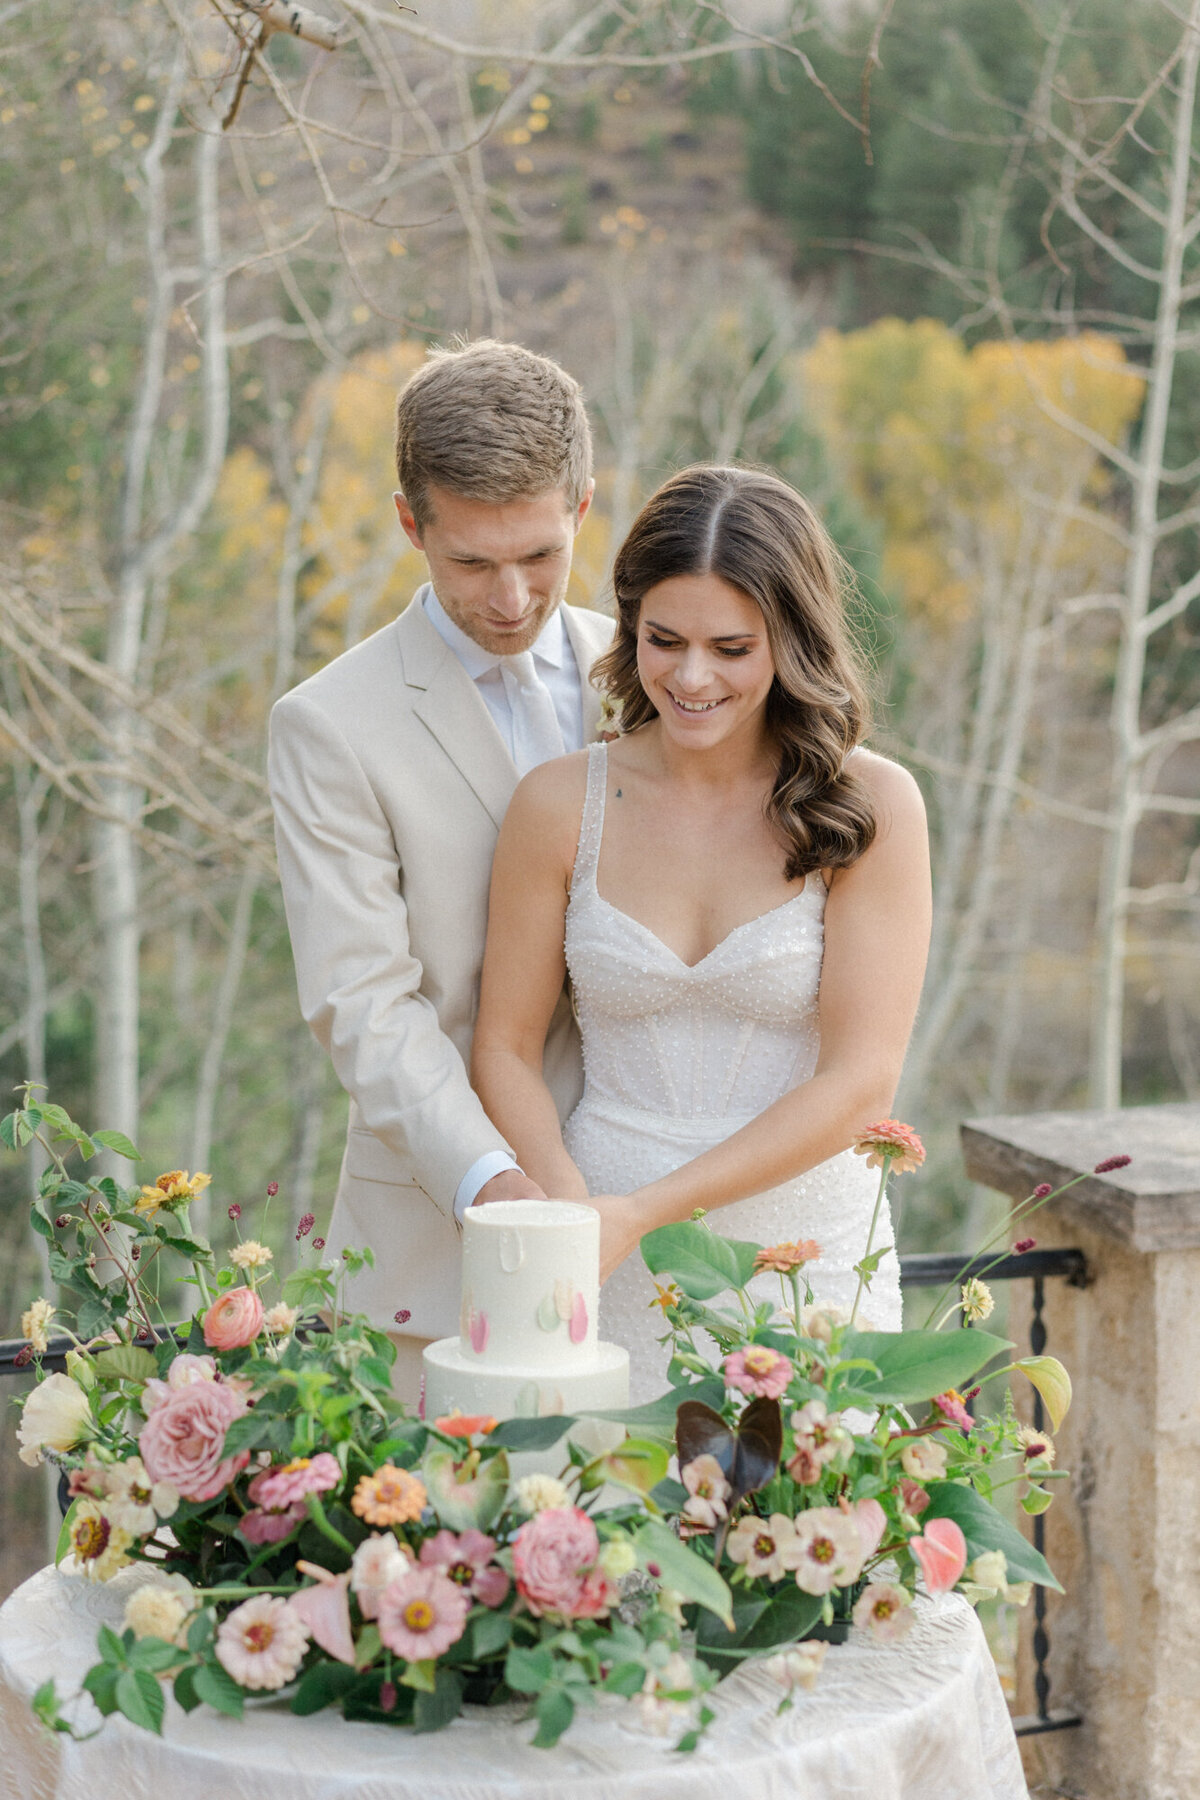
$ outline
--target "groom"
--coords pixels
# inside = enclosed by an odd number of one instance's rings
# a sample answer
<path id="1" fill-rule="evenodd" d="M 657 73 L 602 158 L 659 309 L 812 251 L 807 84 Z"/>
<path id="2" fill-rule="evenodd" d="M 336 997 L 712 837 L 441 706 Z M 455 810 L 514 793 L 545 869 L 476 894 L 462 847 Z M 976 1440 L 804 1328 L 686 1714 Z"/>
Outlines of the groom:
<path id="1" fill-rule="evenodd" d="M 370 1245 L 377 1261 L 351 1283 L 349 1302 L 392 1333 L 398 1349 L 394 1385 L 403 1398 L 416 1398 L 424 1343 L 458 1330 L 461 1216 L 473 1202 L 545 1196 L 521 1170 L 470 1087 L 467 1073 L 486 929 L 489 875 L 498 830 L 519 776 L 542 761 L 581 747 L 596 735 L 600 702 L 587 677 L 614 629 L 603 615 L 563 605 L 575 537 L 593 495 L 590 433 L 578 384 L 555 364 L 514 345 L 485 340 L 433 354 L 398 397 L 396 510 L 406 535 L 426 556 L 431 578 L 397 619 L 282 697 L 271 712 L 269 769 L 279 864 L 302 1010 L 350 1096 L 349 1130 L 329 1236 L 330 1250 Z M 562 1116 L 573 1106 L 583 1086 L 578 1039 L 565 990 L 548 1034 L 544 1069 Z"/>

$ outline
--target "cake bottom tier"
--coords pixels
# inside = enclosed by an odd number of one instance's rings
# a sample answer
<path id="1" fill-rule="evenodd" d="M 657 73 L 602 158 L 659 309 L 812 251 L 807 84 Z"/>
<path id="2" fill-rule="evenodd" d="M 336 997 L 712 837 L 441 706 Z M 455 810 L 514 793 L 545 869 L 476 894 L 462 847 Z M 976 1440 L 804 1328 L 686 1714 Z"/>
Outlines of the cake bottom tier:
<path id="1" fill-rule="evenodd" d="M 485 1414 L 500 1419 L 567 1414 L 586 1416 L 596 1412 L 627 1407 L 629 1396 L 629 1358 L 624 1347 L 598 1342 L 594 1361 L 588 1370 L 531 1374 L 530 1370 L 482 1364 L 473 1353 L 464 1353 L 458 1336 L 432 1342 L 424 1351 L 425 1415 L 430 1420 L 457 1410 L 466 1414 Z"/>

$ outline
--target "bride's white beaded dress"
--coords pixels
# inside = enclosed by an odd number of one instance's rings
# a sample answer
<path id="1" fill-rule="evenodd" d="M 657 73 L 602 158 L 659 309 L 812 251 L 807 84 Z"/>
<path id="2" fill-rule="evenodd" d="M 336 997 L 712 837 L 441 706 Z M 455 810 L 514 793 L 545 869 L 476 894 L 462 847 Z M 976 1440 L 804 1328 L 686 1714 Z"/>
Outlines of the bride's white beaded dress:
<path id="1" fill-rule="evenodd" d="M 586 1077 L 584 1096 L 564 1128 L 565 1143 L 592 1193 L 627 1193 L 674 1170 L 736 1131 L 814 1073 L 819 1049 L 818 995 L 824 942 L 825 884 L 813 874 L 799 893 L 771 911 L 737 927 L 696 965 L 687 964 L 649 929 L 605 900 L 596 888 L 608 783 L 606 744 L 589 747 L 587 788 L 566 922 L 566 954 L 582 1036 Z M 722 1235 L 765 1243 L 812 1238 L 821 1245 L 821 1259 L 806 1268 L 816 1299 L 849 1309 L 858 1282 L 852 1267 L 863 1256 L 879 1179 L 864 1159 L 846 1151 L 776 1188 L 718 1209 L 711 1222 Z M 665 1388 L 666 1364 L 652 1278 L 636 1253 L 609 1278 L 601 1293 L 601 1334 L 630 1351 L 633 1402 L 652 1399 Z M 876 1329 L 901 1328 L 898 1264 L 892 1256 L 876 1275 L 865 1310 Z M 778 1276 L 761 1276 L 750 1287 L 779 1302 Z M 875 1243 L 892 1242 L 885 1199 Z"/>

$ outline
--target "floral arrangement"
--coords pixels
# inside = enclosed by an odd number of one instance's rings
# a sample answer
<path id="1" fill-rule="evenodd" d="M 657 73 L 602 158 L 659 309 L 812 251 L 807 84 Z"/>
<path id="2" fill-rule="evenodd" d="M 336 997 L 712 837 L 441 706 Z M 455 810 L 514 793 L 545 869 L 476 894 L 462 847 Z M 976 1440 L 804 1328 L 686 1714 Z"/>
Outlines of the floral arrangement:
<path id="1" fill-rule="evenodd" d="M 370 1251 L 325 1264 L 308 1214 L 295 1232 L 309 1254 L 266 1306 L 273 1256 L 261 1240 L 240 1238 L 241 1206 L 227 1208 L 239 1236 L 222 1268 L 189 1216 L 209 1177 L 176 1170 L 137 1190 L 68 1174 L 69 1156 L 138 1152 L 116 1133 L 88 1133 L 27 1090 L 21 1107 L 0 1123 L 0 1141 L 17 1150 L 37 1139 L 50 1157 L 32 1213 L 62 1295 L 75 1303 L 65 1374 L 40 1371 L 56 1309 L 38 1299 L 22 1319 L 26 1359 L 40 1364 L 19 1425 L 22 1459 L 61 1467 L 69 1500 L 58 1549 L 86 1579 L 105 1580 L 135 1561 L 153 1572 L 129 1597 L 121 1632 L 103 1626 L 84 1686 L 98 1708 L 160 1731 L 167 1682 L 180 1704 L 240 1715 L 247 1695 L 287 1689 L 296 1714 L 338 1703 L 347 1717 L 435 1730 L 472 1703 L 527 1699 L 540 1746 L 556 1743 L 580 1704 L 608 1695 L 632 1701 L 645 1722 L 691 1748 L 711 1716 L 705 1693 L 744 1658 L 763 1655 L 786 1691 L 814 1682 L 828 1643 L 855 1623 L 882 1640 L 900 1640 L 911 1626 L 914 1587 L 1022 1599 L 1033 1581 L 1058 1586 L 1044 1560 L 991 1502 L 1004 1483 L 1022 1484 L 1025 1512 L 1043 1511 L 1056 1478 L 1053 1439 L 1019 1426 L 1009 1398 L 1000 1417 L 976 1420 L 968 1409 L 981 1376 L 1021 1371 L 1040 1391 L 1055 1430 L 1071 1398 L 1066 1370 L 1048 1356 L 992 1367 L 1009 1346 L 981 1329 L 875 1332 L 857 1315 L 884 1254 L 872 1246 L 888 1174 L 924 1158 L 915 1133 L 891 1120 L 869 1129 L 855 1147 L 881 1168 L 879 1198 L 851 1313 L 815 1304 L 803 1272 L 820 1254 L 814 1243 L 761 1246 L 719 1237 L 701 1217 L 648 1234 L 642 1244 L 672 1348 L 669 1392 L 651 1405 L 604 1417 L 626 1426 L 622 1443 L 591 1454 L 586 1425 L 569 1418 L 409 1417 L 390 1392 L 391 1341 L 341 1305 L 341 1281 Z M 199 1305 L 182 1333 L 162 1312 L 161 1258 L 182 1258 Z M 938 1324 L 960 1314 L 978 1327 L 992 1309 L 985 1283 L 965 1282 Z M 47 1726 L 75 1731 L 50 1681 L 34 1700 Z M 752 1279 L 777 1274 L 780 1305 L 748 1289 Z M 559 1473 L 519 1472 L 533 1451 Z M 329 1326 L 303 1325 L 305 1309 L 320 1309 Z"/>
<path id="2" fill-rule="evenodd" d="M 61 1292 L 76 1304 L 72 1331 L 43 1298 L 23 1316 L 23 1356 L 42 1376 L 25 1400 L 18 1430 L 23 1461 L 61 1467 L 69 1499 L 58 1550 L 85 1579 L 105 1581 L 135 1561 L 154 1573 L 128 1597 L 122 1630 L 99 1629 L 98 1658 L 82 1684 L 100 1711 L 161 1731 L 166 1683 L 187 1711 L 202 1703 L 239 1717 L 248 1695 L 289 1689 L 296 1714 L 339 1703 L 347 1717 L 433 1729 L 449 1724 L 466 1701 L 529 1700 L 539 1746 L 556 1743 L 580 1703 L 604 1694 L 632 1700 L 645 1723 L 692 1742 L 709 1717 L 702 1698 L 716 1677 L 684 1645 L 683 1602 L 712 1605 L 729 1618 L 729 1589 L 706 1562 L 680 1542 L 643 1490 L 666 1474 L 665 1446 L 628 1437 L 616 1452 L 591 1457 L 574 1443 L 562 1459 L 564 1478 L 512 1469 L 503 1425 L 484 1417 L 409 1418 L 390 1392 L 391 1341 L 340 1305 L 341 1279 L 363 1261 L 355 1252 L 328 1267 L 307 1214 L 295 1234 L 316 1255 L 283 1280 L 280 1298 L 266 1305 L 274 1258 L 260 1239 L 240 1238 L 241 1206 L 227 1208 L 240 1236 L 223 1267 L 190 1222 L 190 1207 L 210 1178 L 175 1170 L 140 1190 L 69 1175 L 67 1156 L 91 1157 L 100 1143 L 130 1158 L 137 1151 L 116 1133 L 86 1134 L 63 1111 L 26 1094 L 24 1105 L 0 1123 L 0 1141 L 17 1150 L 37 1138 L 51 1158 L 32 1212 Z M 163 1312 L 155 1278 L 168 1251 L 185 1262 L 200 1305 L 182 1337 Z M 35 1696 L 35 1709 L 52 1729 L 75 1730 L 51 1681 Z M 70 1340 L 65 1373 L 40 1373 L 52 1326 Z M 305 1332 L 300 1312 L 318 1306 L 333 1324 Z"/>

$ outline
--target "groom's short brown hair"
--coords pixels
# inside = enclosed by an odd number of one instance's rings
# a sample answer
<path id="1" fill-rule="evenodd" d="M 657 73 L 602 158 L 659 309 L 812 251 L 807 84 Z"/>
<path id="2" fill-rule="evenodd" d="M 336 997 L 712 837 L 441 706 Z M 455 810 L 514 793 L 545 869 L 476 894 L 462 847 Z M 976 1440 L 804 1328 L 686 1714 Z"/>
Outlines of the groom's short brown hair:
<path id="1" fill-rule="evenodd" d="M 398 481 L 419 528 L 431 519 L 430 487 L 441 487 L 464 497 L 496 504 L 535 497 L 563 487 L 567 505 L 573 512 L 586 493 L 592 472 L 592 438 L 579 384 L 556 363 L 515 344 L 482 339 L 435 348 L 398 396 L 395 451 Z"/>

